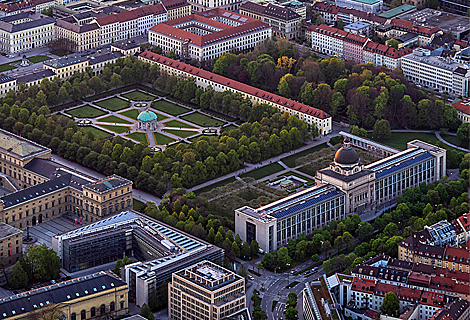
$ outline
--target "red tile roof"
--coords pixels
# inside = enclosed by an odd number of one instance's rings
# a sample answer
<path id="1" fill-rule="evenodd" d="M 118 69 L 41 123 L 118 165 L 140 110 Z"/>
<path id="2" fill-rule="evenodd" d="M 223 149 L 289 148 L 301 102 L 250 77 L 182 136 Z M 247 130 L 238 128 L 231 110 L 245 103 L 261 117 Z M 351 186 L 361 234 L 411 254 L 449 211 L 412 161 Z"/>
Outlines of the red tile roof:
<path id="1" fill-rule="evenodd" d="M 468 41 L 458 40 L 456 40 L 454 44 L 457 45 L 458 45 L 462 48 L 463 48 L 467 47 L 468 43 Z"/>
<path id="2" fill-rule="evenodd" d="M 429 36 L 428 37 L 437 32 L 441 30 L 438 27 L 428 28 L 421 26 L 416 26 L 410 21 L 403 20 L 395 18 L 396 19 L 391 19 L 390 24 L 394 26 L 408 30 L 410 32 L 425 36 Z"/>
<path id="3" fill-rule="evenodd" d="M 364 313 L 364 317 L 365 316 L 371 319 L 375 319 L 376 315 L 377 314 L 379 313 L 370 309 L 369 309 Z"/>
<path id="4" fill-rule="evenodd" d="M 162 14 L 166 12 L 165 8 L 160 2 L 159 4 L 150 6 L 146 6 L 139 8 L 127 11 L 122 12 L 117 14 L 113 14 L 97 18 L 96 21 L 101 26 L 119 22 L 123 22 L 133 20 L 143 16 L 156 15 Z"/>
<path id="5" fill-rule="evenodd" d="M 369 293 L 373 294 L 375 290 L 376 285 L 376 281 L 374 280 L 359 278 L 358 277 L 354 277 L 352 283 L 352 290 Z"/>
<path id="6" fill-rule="evenodd" d="M 468 115 L 470 115 L 470 98 L 466 98 L 466 99 L 461 100 L 452 104 L 453 107 L 458 110 Z M 470 217 L 469 215 L 467 220 L 469 221 L 470 224 Z"/>
<path id="7" fill-rule="evenodd" d="M 470 265 L 470 253 L 469 249 L 452 247 L 448 245 L 446 248 L 445 253 L 444 259 L 445 261 L 458 263 L 466 265 Z"/>
<path id="8" fill-rule="evenodd" d="M 243 34 L 248 34 L 257 31 L 270 28 L 268 25 L 256 19 L 251 18 L 225 10 L 219 8 L 190 15 L 172 20 L 163 22 L 151 28 L 150 31 L 159 33 L 176 39 L 185 40 L 189 40 L 194 44 L 200 47 L 221 41 L 225 41 L 229 38 L 237 37 Z M 198 35 L 173 26 L 187 21 L 196 21 L 213 26 L 222 30 L 203 35 Z M 234 16 L 238 17 L 237 21 L 242 24 L 236 26 L 232 26 L 210 19 L 217 16 L 223 16 L 224 18 L 228 18 Z"/>
<path id="9" fill-rule="evenodd" d="M 145 51 L 138 56 L 142 59 L 155 62 L 166 65 L 178 70 L 183 71 L 191 76 L 203 78 L 234 89 L 241 92 L 269 101 L 273 103 L 293 110 L 297 112 L 313 116 L 320 119 L 326 119 L 332 117 L 321 110 L 280 96 L 245 84 L 213 73 L 205 70 L 194 67 L 188 64 L 183 63 L 149 51 Z"/>

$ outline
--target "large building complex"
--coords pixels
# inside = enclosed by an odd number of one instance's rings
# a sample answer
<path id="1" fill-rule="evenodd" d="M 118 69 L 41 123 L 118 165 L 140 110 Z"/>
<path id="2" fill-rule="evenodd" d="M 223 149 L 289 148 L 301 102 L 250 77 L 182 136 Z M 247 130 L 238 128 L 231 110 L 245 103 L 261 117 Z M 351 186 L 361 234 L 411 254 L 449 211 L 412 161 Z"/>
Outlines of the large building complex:
<path id="1" fill-rule="evenodd" d="M 210 60 L 214 58 L 218 58 L 223 52 L 246 52 L 252 49 L 257 43 L 271 37 L 271 28 L 266 24 L 256 19 L 248 17 L 221 9 L 214 9 L 212 10 L 203 12 L 161 23 L 151 28 L 149 32 L 149 42 L 153 45 L 161 47 L 164 53 L 172 50 L 180 57 L 184 59 L 195 59 L 201 61 Z"/>
<path id="2" fill-rule="evenodd" d="M 417 140 L 409 142 L 406 150 L 365 166 L 360 161 L 355 150 L 351 147 L 349 137 L 345 141 L 344 146 L 336 152 L 334 160 L 329 167 L 316 172 L 316 186 L 257 209 L 246 206 L 235 210 L 235 232 L 245 241 L 256 240 L 262 249 L 268 252 L 276 251 L 279 247 L 287 244 L 290 239 L 295 239 L 302 233 L 308 234 L 334 220 L 343 219 L 349 214 L 379 211 L 390 205 L 401 195 L 404 190 L 417 186 L 422 182 L 431 183 L 445 175 L 446 169 L 446 150 Z"/>
<path id="3" fill-rule="evenodd" d="M 91 178 L 70 170 L 57 164 L 50 160 L 51 150 L 28 140 L 17 136 L 4 130 L 0 130 L 0 137 L 2 144 L 0 151 L 0 159 L 1 175 L 3 186 L 13 192 L 0 197 L 0 221 L 20 229 L 37 224 L 65 213 L 73 213 L 85 220 L 91 222 L 99 220 L 108 215 L 132 208 L 132 182 L 128 180 L 114 175 L 97 181 Z"/>
<path id="4" fill-rule="evenodd" d="M 100 272 L 35 289 L 0 299 L 0 318 L 5 319 L 19 320 L 22 319 L 34 319 L 47 317 L 48 312 L 55 310 L 59 310 L 64 314 L 59 318 L 68 320 L 87 319 L 108 319 L 123 316 L 129 313 L 128 302 L 128 287 L 126 283 L 110 272 L 104 272 Z"/>
<path id="5" fill-rule="evenodd" d="M 449 57 L 435 56 L 431 50 L 422 48 L 417 48 L 411 53 L 402 57 L 401 62 L 403 73 L 408 80 L 420 85 L 439 90 L 441 92 L 446 92 L 458 96 L 468 97 L 470 93 L 470 69 L 468 64 L 462 64 Z"/>
<path id="6" fill-rule="evenodd" d="M 334 0 L 335 4 L 338 6 L 349 8 L 369 13 L 381 13 L 383 8 L 383 0 Z"/>
<path id="7" fill-rule="evenodd" d="M 21 256 L 23 251 L 22 248 L 23 241 L 22 237 L 23 231 L 11 226 L 4 223 L 0 223 L 0 267 L 4 268 L 8 267 L 16 263 Z"/>
<path id="8" fill-rule="evenodd" d="M 315 2 L 312 6 L 312 14 L 318 13 L 324 19 L 326 24 L 330 25 L 335 23 L 340 20 L 347 24 L 350 24 L 359 21 L 363 21 L 369 23 L 374 26 L 377 26 L 386 23 L 387 19 L 380 16 L 374 13 L 370 13 L 352 8 L 348 7 L 342 7 L 325 2 Z"/>
<path id="9" fill-rule="evenodd" d="M 248 1 L 240 6 L 240 13 L 249 17 L 260 20 L 267 24 L 271 27 L 274 36 L 287 39 L 292 39 L 300 37 L 301 33 L 301 26 L 302 16 L 289 8 L 281 5 L 271 3 L 267 3 L 264 5 Z"/>
<path id="10" fill-rule="evenodd" d="M 245 279 L 233 272 L 223 268 L 209 261 L 203 261 L 173 274 L 171 283 L 168 286 L 168 313 L 170 318 L 174 320 L 188 320 L 192 319 L 211 320 L 220 320 L 228 316 L 245 308 L 246 304 L 245 285 Z"/>
<path id="11" fill-rule="evenodd" d="M 227 90 L 237 93 L 241 93 L 245 98 L 249 98 L 254 104 L 266 104 L 279 109 L 281 113 L 287 112 L 291 115 L 296 115 L 302 120 L 310 125 L 315 124 L 319 130 L 320 134 L 326 134 L 332 131 L 332 117 L 323 111 L 301 103 L 256 88 L 192 66 L 148 51 L 139 54 L 139 59 L 150 64 L 158 64 L 161 71 L 164 71 L 171 75 L 187 78 L 194 78 L 196 81 L 196 85 L 204 89 L 211 85 L 215 91 L 223 91 Z"/>
<path id="12" fill-rule="evenodd" d="M 243 2 L 242 0 L 188 0 L 191 5 L 192 8 L 192 12 L 200 12 L 208 10 L 219 8 L 230 11 L 237 11 Z"/>
<path id="13" fill-rule="evenodd" d="M 465 0 L 439 0 L 440 7 L 445 11 L 447 11 L 455 13 L 461 15 L 466 15 L 468 11 L 469 9 L 470 11 L 470 5 L 469 1 Z"/>
<path id="14" fill-rule="evenodd" d="M 3 17 L 0 18 L 0 51 L 9 54 L 14 54 L 25 51 L 44 46 L 45 45 L 54 38 L 54 29 L 55 19 L 38 13 L 30 12 L 22 12 L 17 14 Z"/>

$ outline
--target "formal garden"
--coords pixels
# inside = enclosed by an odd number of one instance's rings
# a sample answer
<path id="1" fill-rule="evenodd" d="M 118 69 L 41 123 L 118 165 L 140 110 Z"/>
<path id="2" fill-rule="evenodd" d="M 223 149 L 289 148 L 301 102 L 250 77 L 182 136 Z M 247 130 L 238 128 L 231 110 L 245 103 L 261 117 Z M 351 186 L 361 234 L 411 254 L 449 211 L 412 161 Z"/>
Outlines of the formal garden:
<path id="1" fill-rule="evenodd" d="M 212 115 L 203 113 L 169 100 L 154 93 L 134 89 L 125 91 L 113 91 L 112 96 L 103 96 L 99 99 L 78 106 L 74 106 L 61 111 L 64 115 L 74 117 L 75 121 L 87 120 L 84 130 L 104 138 L 115 136 L 120 136 L 135 143 L 140 143 L 147 146 L 163 149 L 170 145 L 182 142 L 189 143 L 189 139 L 198 138 L 203 135 L 217 134 L 223 130 L 222 126 L 227 124 L 227 122 Z M 152 118 L 156 123 L 151 127 L 146 127 L 150 119 L 139 119 L 139 114 L 149 110 Z M 232 130 L 238 127 L 234 124 L 228 124 Z M 138 124 L 143 122 L 143 127 Z"/>

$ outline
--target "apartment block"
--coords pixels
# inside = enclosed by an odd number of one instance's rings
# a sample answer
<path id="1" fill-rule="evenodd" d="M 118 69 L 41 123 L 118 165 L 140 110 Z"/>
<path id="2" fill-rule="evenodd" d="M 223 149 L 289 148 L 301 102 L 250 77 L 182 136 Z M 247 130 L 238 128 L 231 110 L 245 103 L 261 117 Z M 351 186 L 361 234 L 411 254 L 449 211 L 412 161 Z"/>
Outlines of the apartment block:
<path id="1" fill-rule="evenodd" d="M 173 50 L 177 56 L 187 59 L 195 59 L 201 61 L 210 60 L 218 57 L 225 52 L 247 52 L 253 48 L 257 43 L 271 37 L 271 28 L 266 24 L 256 19 L 251 18 L 221 9 L 214 9 L 176 19 L 164 22 L 152 27 L 149 32 L 149 43 L 161 47 L 164 53 Z"/>
<path id="2" fill-rule="evenodd" d="M 223 91 L 228 90 L 235 93 L 241 93 L 243 97 L 248 98 L 255 104 L 259 104 L 263 103 L 279 109 L 281 113 L 287 112 L 291 115 L 296 115 L 302 120 L 308 124 L 314 124 L 318 127 L 320 134 L 326 134 L 332 131 L 332 120 L 331 116 L 321 110 L 309 106 L 247 85 L 231 79 L 192 66 L 148 51 L 139 54 L 139 59 L 150 64 L 157 64 L 160 68 L 160 70 L 172 75 L 184 78 L 194 78 L 196 81 L 196 85 L 204 89 L 211 85 L 214 90 L 219 91 Z"/>
<path id="3" fill-rule="evenodd" d="M 169 317 L 174 320 L 188 320 L 196 318 L 203 320 L 218 320 L 246 308 L 245 279 L 233 272 L 221 267 L 214 263 L 207 261 L 203 261 L 173 274 L 171 283 L 168 286 L 168 307 Z"/>
<path id="4" fill-rule="evenodd" d="M 208 10 L 219 8 L 230 11 L 234 11 L 238 10 L 240 6 L 243 2 L 242 0 L 189 0 L 187 1 L 191 4 L 191 8 L 193 13 L 202 12 Z"/>
<path id="5" fill-rule="evenodd" d="M 49 42 L 54 39 L 54 29 L 55 19 L 35 12 L 22 12 L 17 14 L 3 17 L 0 18 L 0 51 L 9 54 L 16 54 L 25 51 L 44 46 Z"/>
<path id="6" fill-rule="evenodd" d="M 0 223 L 0 265 L 2 268 L 6 268 L 16 263 L 21 256 L 23 252 L 22 245 L 22 237 L 23 231 L 11 226 L 4 223 Z"/>
<path id="7" fill-rule="evenodd" d="M 240 13 L 249 17 L 257 19 L 262 21 L 270 26 L 274 35 L 280 38 L 293 39 L 301 36 L 301 26 L 302 16 L 289 8 L 277 4 L 267 3 L 264 5 L 248 1 L 240 6 Z"/>
<path id="8" fill-rule="evenodd" d="M 317 13 L 321 15 L 325 21 L 326 24 L 330 25 L 335 23 L 340 20 L 347 24 L 350 24 L 359 21 L 363 21 L 369 23 L 374 27 L 386 23 L 387 19 L 376 14 L 367 12 L 349 7 L 343 7 L 328 3 L 329 2 L 315 2 L 312 6 L 312 13 Z"/>
<path id="9" fill-rule="evenodd" d="M 191 14 L 192 13 L 191 9 L 192 7 L 190 3 L 186 0 L 163 0 L 159 3 L 161 3 L 165 9 L 167 13 L 167 19 L 165 20 L 171 20 L 183 17 Z"/>

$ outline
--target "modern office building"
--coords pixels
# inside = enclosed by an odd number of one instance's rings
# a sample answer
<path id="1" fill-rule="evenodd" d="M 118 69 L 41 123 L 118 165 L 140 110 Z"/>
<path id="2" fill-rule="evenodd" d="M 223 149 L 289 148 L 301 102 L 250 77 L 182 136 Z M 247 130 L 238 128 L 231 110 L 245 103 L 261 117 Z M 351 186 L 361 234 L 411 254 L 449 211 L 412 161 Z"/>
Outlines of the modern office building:
<path id="1" fill-rule="evenodd" d="M 211 320 L 220 320 L 246 307 L 245 279 L 233 272 L 208 261 L 203 261 L 177 272 L 173 273 L 171 282 L 168 286 L 168 316 L 174 320 L 188 320 L 192 319 Z"/>
<path id="2" fill-rule="evenodd" d="M 266 24 L 256 19 L 248 17 L 221 9 L 215 9 L 160 23 L 149 30 L 149 43 L 156 46 L 160 46 L 165 53 L 171 50 L 178 56 L 184 59 L 195 59 L 201 61 L 210 60 L 218 57 L 225 52 L 246 52 L 252 49 L 257 43 L 271 37 L 271 28 Z"/>
<path id="3" fill-rule="evenodd" d="M 319 130 L 320 134 L 326 134 L 332 131 L 332 120 L 331 116 L 321 110 L 312 107 L 280 96 L 245 84 L 192 66 L 148 51 L 139 54 L 139 59 L 150 64 L 158 64 L 161 71 L 164 71 L 171 75 L 187 78 L 194 78 L 196 81 L 196 85 L 204 89 L 210 85 L 216 91 L 223 91 L 228 90 L 232 92 L 241 93 L 243 97 L 248 98 L 255 104 L 264 103 L 279 109 L 281 113 L 287 112 L 291 115 L 296 115 L 302 120 L 308 124 L 315 124 Z"/>
<path id="4" fill-rule="evenodd" d="M 6 268 L 16 263 L 21 256 L 23 251 L 22 246 L 22 237 L 23 231 L 11 226 L 4 223 L 0 223 L 0 265 L 2 268 Z"/>
<path id="5" fill-rule="evenodd" d="M 421 48 L 413 49 L 413 53 L 406 55 L 401 58 L 401 65 L 403 73 L 408 80 L 420 85 L 429 87 L 437 90 L 441 92 L 446 92 L 452 95 L 457 96 L 468 97 L 470 93 L 470 70 L 467 65 L 455 61 L 451 58 L 432 55 L 432 50 Z"/>
<path id="6" fill-rule="evenodd" d="M 355 9 L 355 10 L 359 10 L 368 13 L 372 13 L 377 14 L 382 12 L 383 8 L 383 0 L 336 0 L 334 1 L 337 6 Z"/>
<path id="7" fill-rule="evenodd" d="M 317 185 L 313 187 L 272 203 L 257 209 L 250 208 L 246 206 L 235 210 L 235 233 L 240 235 L 242 240 L 250 242 L 255 239 L 262 249 L 268 252 L 276 251 L 280 246 L 286 245 L 289 240 L 297 238 L 301 233 L 310 234 L 315 228 L 320 228 L 334 220 L 343 219 L 350 214 L 359 214 L 382 211 L 391 206 L 404 190 L 418 186 L 423 182 L 432 183 L 446 174 L 446 150 L 418 140 L 409 142 L 407 150 L 393 154 L 383 159 L 365 166 L 361 162 L 348 137 L 345 139 L 344 146 L 336 152 L 334 160 L 329 167 L 317 171 L 315 177 Z"/>
<path id="8" fill-rule="evenodd" d="M 27 291 L 0 299 L 0 315 L 2 319 L 22 320 L 25 319 L 42 319 L 48 316 L 48 312 L 52 310 L 59 310 L 64 314 L 60 318 L 66 320 L 89 319 L 109 319 L 123 316 L 129 313 L 128 302 L 128 285 L 115 275 L 110 272 L 99 272 L 31 290 Z"/>
<path id="9" fill-rule="evenodd" d="M 293 39 L 301 36 L 301 26 L 302 16 L 289 8 L 281 5 L 270 3 L 262 4 L 248 1 L 240 6 L 240 13 L 251 18 L 261 20 L 272 28 L 273 35 L 280 38 Z"/>
<path id="10" fill-rule="evenodd" d="M 461 15 L 466 15 L 468 11 L 469 9 L 470 11 L 470 4 L 468 0 L 439 0 L 440 8 L 441 6 L 442 10 L 454 13 Z"/>
<path id="11" fill-rule="evenodd" d="M 327 2 L 320 2 L 318 1 L 312 4 L 312 13 L 315 14 L 317 13 L 321 15 L 327 25 L 331 25 L 335 23 L 340 20 L 346 24 L 350 24 L 359 21 L 363 21 L 369 23 L 375 27 L 376 26 L 386 23 L 387 19 L 378 15 L 374 13 L 370 13 L 352 8 L 341 7 Z"/>
<path id="12" fill-rule="evenodd" d="M 49 42 L 54 39 L 54 29 L 55 19 L 36 12 L 22 12 L 17 14 L 3 17 L 0 18 L 0 51 L 9 54 L 17 54 L 21 52 L 44 46 Z"/>
<path id="13" fill-rule="evenodd" d="M 74 272 L 112 262 L 124 256 L 132 257 L 136 262 L 125 266 L 121 273 L 123 278 L 129 284 L 129 296 L 139 307 L 148 302 L 149 293 L 155 288 L 159 289 L 163 281 L 170 282 L 172 273 L 204 260 L 217 261 L 222 261 L 224 256 L 223 250 L 142 214 L 128 209 L 115 215 L 80 228 L 61 234 L 52 237 L 52 246 L 61 259 L 64 269 L 70 272 Z"/>

